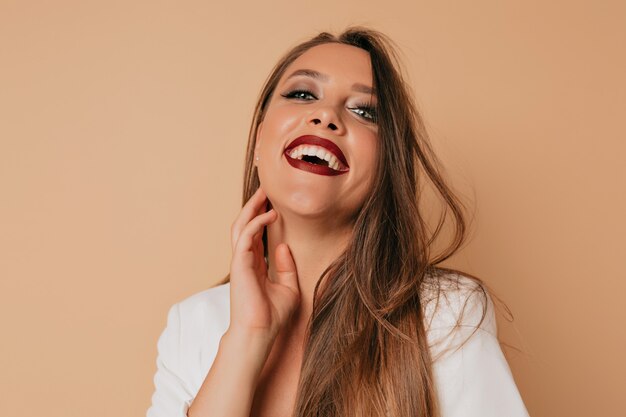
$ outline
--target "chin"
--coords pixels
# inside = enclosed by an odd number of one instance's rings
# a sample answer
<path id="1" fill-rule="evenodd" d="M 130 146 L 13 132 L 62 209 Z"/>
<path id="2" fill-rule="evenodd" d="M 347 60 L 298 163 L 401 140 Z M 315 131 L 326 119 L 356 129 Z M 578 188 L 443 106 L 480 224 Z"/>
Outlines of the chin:
<path id="1" fill-rule="evenodd" d="M 323 195 L 308 191 L 294 191 L 288 195 L 272 196 L 268 193 L 268 197 L 273 207 L 280 213 L 289 213 L 308 218 L 319 218 L 327 216 L 336 216 L 338 208 L 332 205 L 332 201 L 330 201 Z M 281 194 L 285 194 L 283 191 Z"/>
<path id="2" fill-rule="evenodd" d="M 338 191 L 335 187 L 314 186 L 309 182 L 298 182 L 284 177 L 274 176 L 267 178 L 260 173 L 260 182 L 267 195 L 271 205 L 279 214 L 296 216 L 313 220 L 328 219 L 330 223 L 342 222 L 341 219 L 349 219 L 354 211 L 356 204 L 352 204 L 348 201 L 339 202 Z"/>

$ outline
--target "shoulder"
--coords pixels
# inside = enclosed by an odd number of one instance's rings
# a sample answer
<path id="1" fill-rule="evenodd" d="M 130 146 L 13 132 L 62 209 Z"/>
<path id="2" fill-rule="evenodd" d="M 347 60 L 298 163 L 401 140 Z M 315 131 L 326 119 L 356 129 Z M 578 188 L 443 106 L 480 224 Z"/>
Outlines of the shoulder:
<path id="1" fill-rule="evenodd" d="M 422 293 L 422 303 L 424 315 L 424 323 L 432 353 L 434 359 L 450 350 L 454 350 L 459 348 L 472 337 L 488 337 L 497 338 L 497 328 L 493 302 L 486 288 L 479 280 L 457 273 L 448 272 L 429 275 L 424 282 Z"/>
<path id="2" fill-rule="evenodd" d="M 437 277 L 431 277 L 424 283 L 423 298 L 425 324 L 429 346 L 433 363 L 433 377 L 436 382 L 441 408 L 441 415 L 449 417 L 498 417 L 502 416 L 529 417 L 497 338 L 495 313 L 493 303 L 485 286 L 478 280 L 459 274 L 448 274 Z"/>
<path id="3" fill-rule="evenodd" d="M 198 344 L 195 340 L 201 341 L 214 339 L 218 340 L 228 327 L 230 319 L 230 283 L 225 283 L 194 294 L 173 305 L 170 309 L 168 317 L 168 327 L 172 326 L 178 330 L 181 346 L 194 346 Z"/>
<path id="4" fill-rule="evenodd" d="M 169 366 L 178 370 L 185 380 L 192 381 L 191 385 L 198 385 L 202 381 L 204 369 L 208 370 L 217 352 L 221 338 L 228 328 L 230 319 L 230 284 L 228 283 L 210 288 L 192 295 L 171 306 L 168 313 L 167 325 L 160 338 L 158 345 L 159 355 L 165 360 L 169 362 Z"/>
<path id="5" fill-rule="evenodd" d="M 166 326 L 159 337 L 158 344 L 157 371 L 154 377 L 155 390 L 152 397 L 152 405 L 147 413 L 149 417 L 180 415 L 185 415 L 187 408 L 195 396 L 216 354 L 221 337 L 228 327 L 229 317 L 230 286 L 226 284 L 214 287 L 195 294 L 173 305 L 169 310 Z"/>
<path id="6" fill-rule="evenodd" d="M 201 291 L 190 296 L 175 304 L 172 308 L 178 310 L 181 320 L 190 321 L 195 322 L 194 318 L 205 318 L 220 322 L 224 321 L 228 322 L 230 310 L 230 283 L 226 283 Z"/>

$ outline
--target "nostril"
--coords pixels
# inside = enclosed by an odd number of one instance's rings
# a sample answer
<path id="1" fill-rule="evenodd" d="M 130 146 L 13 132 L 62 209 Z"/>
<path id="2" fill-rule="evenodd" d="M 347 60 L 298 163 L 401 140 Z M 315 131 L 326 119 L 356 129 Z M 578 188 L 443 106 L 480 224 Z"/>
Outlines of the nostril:
<path id="1" fill-rule="evenodd" d="M 312 122 L 316 125 L 320 124 L 322 122 L 318 119 L 313 119 Z"/>
<path id="2" fill-rule="evenodd" d="M 334 131 L 338 129 L 336 125 L 333 123 L 329 123 L 328 127 L 332 130 Z"/>

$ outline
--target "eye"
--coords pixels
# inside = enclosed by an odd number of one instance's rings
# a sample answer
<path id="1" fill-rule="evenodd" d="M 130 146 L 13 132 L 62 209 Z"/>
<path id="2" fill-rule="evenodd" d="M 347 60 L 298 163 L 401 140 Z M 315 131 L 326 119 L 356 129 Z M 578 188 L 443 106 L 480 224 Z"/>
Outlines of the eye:
<path id="1" fill-rule="evenodd" d="M 317 97 L 311 92 L 307 90 L 297 89 L 298 90 L 293 90 L 283 94 L 280 95 L 283 97 L 289 99 L 293 99 L 305 101 L 308 101 L 317 99 Z"/>
<path id="2" fill-rule="evenodd" d="M 362 105 L 355 107 L 350 107 L 349 110 L 356 114 L 360 117 L 371 122 L 376 122 L 377 120 L 376 110 L 375 107 L 368 105 Z"/>

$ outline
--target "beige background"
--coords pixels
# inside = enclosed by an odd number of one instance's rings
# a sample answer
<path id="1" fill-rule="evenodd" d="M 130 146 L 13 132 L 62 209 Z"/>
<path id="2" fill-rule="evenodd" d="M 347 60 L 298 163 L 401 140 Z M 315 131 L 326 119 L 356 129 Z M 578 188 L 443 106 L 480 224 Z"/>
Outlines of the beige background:
<path id="1" fill-rule="evenodd" d="M 626 9 L 624 1 L 345 1 L 216 2 L 206 1 L 0 1 L 0 393 L 0 416 L 143 416 L 150 400 L 157 342 L 170 305 L 209 286 L 227 272 L 229 261 L 228 230 L 240 204 L 243 155 L 250 116 L 256 95 L 271 66 L 287 48 L 321 30 L 339 30 L 350 24 L 368 24 L 389 34 L 399 45 L 434 142 L 457 189 L 477 203 L 473 239 L 450 264 L 483 277 L 509 305 L 516 318 L 513 326 L 501 321 L 502 338 L 522 351 L 505 350 L 531 416 L 623 416 L 623 391 L 626 386 L 624 282 L 625 191 Z"/>

